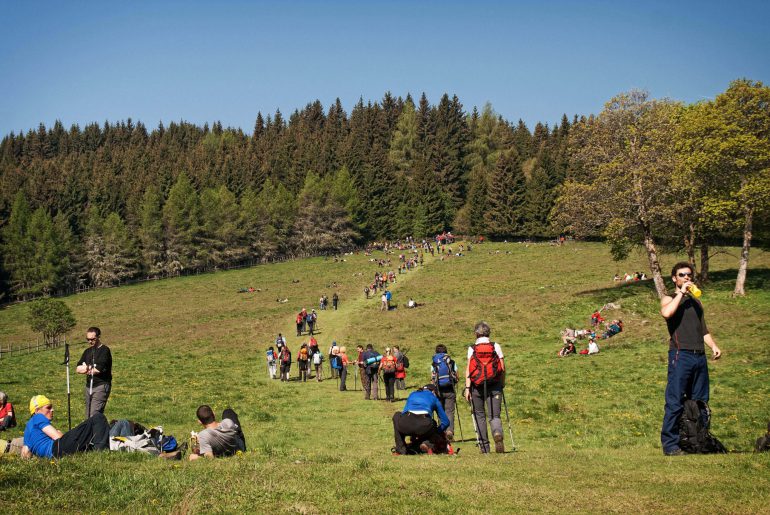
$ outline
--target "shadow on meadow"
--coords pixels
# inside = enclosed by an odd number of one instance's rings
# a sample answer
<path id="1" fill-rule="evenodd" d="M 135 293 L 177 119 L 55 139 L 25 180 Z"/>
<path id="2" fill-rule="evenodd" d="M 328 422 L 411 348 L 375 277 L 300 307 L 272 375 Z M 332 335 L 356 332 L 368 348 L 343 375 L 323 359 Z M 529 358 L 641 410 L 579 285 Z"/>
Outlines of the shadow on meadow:
<path id="1" fill-rule="evenodd" d="M 577 292 L 576 296 L 590 298 L 600 305 L 633 297 L 646 295 L 656 297 L 655 285 L 652 279 L 616 284 L 611 286 Z M 734 288 L 738 269 L 725 269 L 709 273 L 709 279 L 706 283 L 707 287 L 712 290 L 726 292 L 731 292 Z M 745 283 L 745 287 L 748 292 L 765 289 L 766 285 L 770 285 L 770 268 L 758 268 L 756 269 L 749 269 Z M 665 276 L 666 285 L 670 286 L 670 280 Z"/>

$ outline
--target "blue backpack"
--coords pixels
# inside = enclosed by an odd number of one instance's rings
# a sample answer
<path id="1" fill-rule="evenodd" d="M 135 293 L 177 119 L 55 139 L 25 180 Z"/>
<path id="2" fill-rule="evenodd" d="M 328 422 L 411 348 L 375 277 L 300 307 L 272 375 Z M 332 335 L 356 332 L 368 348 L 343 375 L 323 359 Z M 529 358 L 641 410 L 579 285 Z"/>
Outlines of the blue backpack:
<path id="1" fill-rule="evenodd" d="M 331 368 L 336 369 L 342 369 L 342 361 L 339 355 L 333 355 L 330 361 Z"/>
<path id="2" fill-rule="evenodd" d="M 455 362 L 445 353 L 438 353 L 433 356 L 432 360 L 432 364 L 437 383 L 440 387 L 449 386 L 453 386 L 457 381 L 457 374 L 455 368 Z"/>

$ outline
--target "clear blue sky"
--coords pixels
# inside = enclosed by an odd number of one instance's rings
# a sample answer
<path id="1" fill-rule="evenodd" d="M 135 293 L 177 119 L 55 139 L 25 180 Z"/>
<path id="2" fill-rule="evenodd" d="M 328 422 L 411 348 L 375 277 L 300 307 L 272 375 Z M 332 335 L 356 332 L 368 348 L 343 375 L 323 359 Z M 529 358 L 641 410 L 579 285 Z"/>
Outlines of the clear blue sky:
<path id="1" fill-rule="evenodd" d="M 279 107 L 285 115 L 318 98 L 326 107 L 339 96 L 348 113 L 359 97 L 377 102 L 387 90 L 398 96 L 427 94 L 432 104 L 445 92 L 458 95 L 467 110 L 490 101 L 496 111 L 512 122 L 522 117 L 531 127 L 538 121 L 552 123 L 567 115 L 597 113 L 612 95 L 634 88 L 646 88 L 653 97 L 668 97 L 689 102 L 712 97 L 725 90 L 731 80 L 743 77 L 770 83 L 770 1 L 693 2 L 569 1 L 554 2 L 426 1 L 201 1 L 165 2 L 160 0 L 116 2 L 7 2 L 0 12 L 0 136 L 60 120 L 66 125 L 134 118 L 153 128 L 160 122 L 184 120 L 200 124 L 216 120 L 251 132 L 257 112 L 272 113 Z"/>

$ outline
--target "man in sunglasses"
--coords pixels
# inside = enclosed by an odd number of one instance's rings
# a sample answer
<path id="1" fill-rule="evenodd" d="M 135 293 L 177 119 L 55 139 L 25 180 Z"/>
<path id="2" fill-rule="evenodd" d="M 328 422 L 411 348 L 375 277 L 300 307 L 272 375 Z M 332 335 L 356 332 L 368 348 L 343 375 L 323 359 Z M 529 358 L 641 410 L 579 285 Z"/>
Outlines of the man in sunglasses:
<path id="1" fill-rule="evenodd" d="M 103 413 L 111 390 L 112 372 L 112 356 L 109 348 L 100 342 L 100 329 L 96 327 L 88 327 L 86 336 L 89 345 L 78 362 L 77 373 L 86 375 L 85 396 L 86 419 L 97 413 Z"/>
<path id="2" fill-rule="evenodd" d="M 693 266 L 686 262 L 679 262 L 672 269 L 672 278 L 675 288 L 673 296 L 664 296 L 661 301 L 661 314 L 665 318 L 670 337 L 667 384 L 665 395 L 665 411 L 661 433 L 661 441 L 664 454 L 674 456 L 685 454 L 679 446 L 679 422 L 685 399 L 700 400 L 707 403 L 709 399 L 709 381 L 705 345 L 709 345 L 714 359 L 720 359 L 721 351 L 709 331 L 704 318 L 704 310 L 702 304 L 690 294 L 690 288 L 693 284 Z"/>

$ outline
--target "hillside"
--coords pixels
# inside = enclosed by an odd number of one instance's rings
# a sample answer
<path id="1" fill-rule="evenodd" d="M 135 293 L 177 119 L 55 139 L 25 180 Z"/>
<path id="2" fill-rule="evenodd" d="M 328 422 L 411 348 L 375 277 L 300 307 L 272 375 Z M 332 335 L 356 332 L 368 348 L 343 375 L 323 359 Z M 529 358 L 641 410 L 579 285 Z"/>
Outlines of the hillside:
<path id="1" fill-rule="evenodd" d="M 753 250 L 746 298 L 731 298 L 737 260 L 735 248 L 712 259 L 713 282 L 703 287 L 708 324 L 724 352 L 723 360 L 710 362 L 713 431 L 734 454 L 664 458 L 658 444 L 666 374 L 666 332 L 651 283 L 614 285 L 612 274 L 646 269 L 641 254 L 616 264 L 602 244 L 572 243 L 559 247 L 540 244 L 481 244 L 462 257 L 428 260 L 423 267 L 399 276 L 393 290 L 398 309 L 381 314 L 377 299 L 364 300 L 363 286 L 379 268 L 364 255 L 346 256 L 345 262 L 316 258 L 96 291 L 65 298 L 79 322 L 71 337 L 82 342 L 86 326 L 99 325 L 114 357 L 114 390 L 107 407 L 107 418 L 130 418 L 149 425 L 159 424 L 182 441 L 196 425 L 195 408 L 207 402 L 218 412 L 230 405 L 241 415 L 249 451 L 242 456 L 208 462 L 166 462 L 141 455 L 93 454 L 54 462 L 0 459 L 3 511 L 166 512 L 367 512 L 452 513 L 657 511 L 764 512 L 770 504 L 770 456 L 749 453 L 770 418 L 768 375 L 770 371 L 770 254 Z M 486 319 L 504 350 L 509 376 L 506 395 L 517 451 L 499 455 L 479 456 L 467 406 L 460 404 L 465 441 L 459 456 L 391 457 L 393 411 L 404 405 L 363 400 L 361 391 L 337 392 L 335 381 L 282 383 L 268 380 L 263 352 L 281 331 L 294 351 L 305 338 L 294 337 L 294 315 L 298 309 L 316 307 L 319 295 L 340 291 L 340 310 L 319 312 L 319 344 L 325 351 L 333 339 L 353 350 L 358 343 L 407 348 L 411 363 L 407 384 L 414 388 L 429 379 L 429 359 L 437 342 L 446 344 L 461 364 L 475 321 Z M 29 397 L 44 392 L 56 403 L 55 426 L 66 429 L 65 371 L 60 350 L 2 357 L 0 386 L 15 404 L 23 427 Z M 603 344 L 599 355 L 558 359 L 560 329 L 585 325 L 591 312 L 611 301 L 621 306 L 606 317 L 623 319 L 626 331 Z M 35 339 L 23 320 L 23 304 L 0 309 L 0 345 Z M 72 385 L 72 421 L 83 420 L 82 376 L 77 376 Z M 402 308 L 409 296 L 427 305 L 414 310 Z M 664 270 L 678 258 L 664 255 Z M 78 342 L 72 353 L 78 358 L 85 344 Z M 237 293 L 248 286 L 259 290 L 253 293 Z"/>

